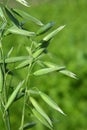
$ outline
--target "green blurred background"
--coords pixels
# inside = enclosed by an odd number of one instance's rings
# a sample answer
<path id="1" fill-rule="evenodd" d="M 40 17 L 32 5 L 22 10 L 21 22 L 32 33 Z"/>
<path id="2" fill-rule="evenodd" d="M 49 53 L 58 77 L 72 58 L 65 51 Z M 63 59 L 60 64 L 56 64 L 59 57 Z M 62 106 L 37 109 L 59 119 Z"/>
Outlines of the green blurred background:
<path id="1" fill-rule="evenodd" d="M 77 75 L 79 79 L 75 80 L 57 73 L 53 73 L 49 75 L 45 76 L 37 77 L 38 78 L 34 77 L 31 80 L 31 87 L 37 87 L 51 96 L 59 105 L 67 115 L 68 116 L 63 116 L 60 114 L 49 108 L 42 103 L 42 105 L 44 109 L 53 119 L 54 126 L 55 130 L 87 130 L 87 78 L 87 26 L 87 0 L 42 0 L 44 1 L 38 0 L 31 0 L 30 3 L 31 3 L 31 7 L 26 9 L 24 8 L 30 14 L 40 19 L 43 23 L 47 23 L 51 21 L 55 21 L 56 23 L 54 29 L 59 26 L 62 25 L 66 25 L 66 26 L 52 41 L 49 47 L 48 46 L 48 51 L 52 54 L 48 54 L 50 55 L 49 61 L 53 61 L 59 65 L 65 65 L 68 69 L 77 74 Z M 13 36 L 13 39 L 9 35 L 8 40 L 4 39 L 3 43 L 4 49 L 4 53 L 7 53 L 10 47 L 13 46 L 16 48 L 13 54 L 13 55 L 26 54 L 22 47 L 27 44 L 29 44 L 27 40 L 21 37 L 17 36 Z M 12 106 L 11 111 L 11 122 L 13 126 L 13 130 L 17 130 L 18 125 L 19 126 L 21 114 L 21 110 L 22 102 L 19 106 L 19 101 Z M 25 69 L 21 74 L 17 72 L 14 72 L 17 76 L 15 80 L 13 82 L 17 81 L 17 82 L 21 80 L 24 76 L 25 74 Z M 39 123 L 36 127 L 33 128 L 33 130 L 44 130 L 48 129 Z M 28 27 L 31 30 L 35 30 L 35 25 L 30 24 Z M 1 126 L 0 130 L 4 130 L 3 125 L 3 124 L 0 120 L 0 126 Z M 26 120 L 30 120 L 27 114 L 26 115 Z M 14 6 L 13 2 L 12 0 L 10 5 Z M 38 99 L 40 104 L 42 101 Z M 46 59 L 48 60 L 48 56 Z"/>

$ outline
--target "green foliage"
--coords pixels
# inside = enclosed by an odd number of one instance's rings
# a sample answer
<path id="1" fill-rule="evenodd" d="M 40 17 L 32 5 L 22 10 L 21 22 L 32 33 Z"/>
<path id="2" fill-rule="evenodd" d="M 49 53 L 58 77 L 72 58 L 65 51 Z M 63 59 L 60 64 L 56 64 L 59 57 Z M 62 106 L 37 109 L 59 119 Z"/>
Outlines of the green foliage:
<path id="1" fill-rule="evenodd" d="M 37 24 L 37 25 L 42 26 L 44 25 L 41 21 L 34 17 L 30 15 L 30 14 L 19 9 L 11 9 L 13 12 L 14 13 L 22 18 L 23 18 L 24 24 L 29 21 L 31 21 Z M 23 22 L 19 23 L 22 24 L 23 24 Z"/>
<path id="2" fill-rule="evenodd" d="M 42 99 L 50 106 L 54 109 L 58 111 L 63 114 L 64 114 L 64 113 L 53 100 L 47 95 L 41 92 L 39 92 Z"/>
<path id="3" fill-rule="evenodd" d="M 3 79 L 4 81 L 3 76 L 4 78 L 3 73 L 2 66 L 0 64 L 0 94 L 2 92 L 3 88 Z"/>
<path id="4" fill-rule="evenodd" d="M 29 3 L 25 0 L 15 0 L 18 2 L 22 4 L 27 7 L 29 7 Z"/>
<path id="5" fill-rule="evenodd" d="M 50 119 L 46 113 L 44 111 L 35 100 L 34 98 L 30 97 L 30 101 L 33 105 L 35 110 L 45 119 L 43 120 L 47 120 L 45 122 L 47 121 L 48 123 L 49 128 L 53 127 L 52 123 Z M 34 115 L 36 112 L 34 111 L 33 109 Z M 44 124 L 44 122 L 42 120 L 43 124 Z M 38 114 L 36 114 L 36 115 L 37 115 Z M 39 117 L 38 116 L 38 118 L 39 118 Z"/>
<path id="6" fill-rule="evenodd" d="M 37 18 L 33 17 L 24 11 L 17 9 L 12 8 L 12 9 L 7 5 L 2 4 L 0 8 L 0 16 L 2 20 L 2 24 L 0 24 L 0 54 L 1 52 L 0 61 L 0 110 L 2 114 L 2 119 L 4 120 L 4 124 L 7 130 L 11 130 L 11 124 L 10 120 L 11 116 L 10 114 L 12 109 L 12 105 L 14 107 L 15 102 L 18 101 L 22 102 L 22 109 L 20 129 L 18 125 L 18 128 L 21 130 L 27 129 L 32 127 L 36 125 L 35 121 L 31 124 L 32 120 L 31 116 L 36 117 L 42 124 L 51 129 L 53 129 L 53 121 L 43 109 L 37 99 L 38 98 L 42 99 L 49 107 L 50 108 L 52 108 L 57 111 L 64 115 L 65 115 L 63 111 L 61 109 L 48 95 L 43 92 L 39 91 L 38 87 L 34 88 L 33 87 L 35 86 L 31 86 L 30 81 L 33 81 L 35 77 L 40 76 L 45 74 L 49 74 L 53 72 L 57 72 L 62 73 L 72 78 L 76 78 L 75 74 L 67 70 L 65 66 L 60 66 L 50 62 L 46 61 L 44 61 L 44 57 L 48 54 L 49 54 L 47 48 L 52 39 L 66 26 L 62 26 L 58 27 L 52 31 L 50 33 L 46 34 L 45 33 L 54 26 L 54 22 L 50 22 L 46 24 L 44 24 L 39 20 Z M 22 54 L 17 55 L 17 51 L 15 55 L 16 56 L 10 56 L 12 52 L 17 50 L 17 48 L 15 48 L 16 50 L 13 49 L 13 45 L 11 45 L 11 50 L 9 47 L 9 51 L 6 53 L 4 49 L 5 49 L 4 45 L 3 44 L 7 43 L 8 46 L 9 37 L 12 38 L 15 36 L 17 38 L 18 36 L 18 39 L 23 38 L 27 39 L 28 44 L 26 43 L 24 47 L 23 45 L 23 51 L 26 53 L 21 55 Z M 34 22 L 36 27 L 38 25 L 41 26 L 37 31 L 30 31 L 26 26 L 26 21 L 29 22 Z M 19 72 L 21 76 L 21 72 L 24 80 L 17 85 L 17 74 L 15 74 Z M 30 5 L 24 0 L 16 0 L 20 3 L 27 7 Z M 25 121 L 26 117 L 26 111 L 28 108 L 28 113 L 30 114 L 29 118 L 30 122 L 29 121 Z M 43 33 L 45 36 L 41 37 Z M 22 42 L 26 42 L 26 40 L 24 41 Z M 9 80 L 10 78 L 10 82 L 9 84 Z M 12 89 L 11 91 L 11 87 L 12 85 Z M 16 110 L 18 106 L 16 106 Z M 13 130 L 13 125 L 12 128 Z"/>
<path id="7" fill-rule="evenodd" d="M 7 110 L 14 101 L 20 89 L 24 82 L 24 81 L 20 83 L 19 84 L 10 96 L 5 106 L 5 112 Z"/>
<path id="8" fill-rule="evenodd" d="M 30 122 L 32 123 L 28 123 L 24 125 L 23 129 L 25 130 L 31 128 L 37 124 L 34 122 Z"/>

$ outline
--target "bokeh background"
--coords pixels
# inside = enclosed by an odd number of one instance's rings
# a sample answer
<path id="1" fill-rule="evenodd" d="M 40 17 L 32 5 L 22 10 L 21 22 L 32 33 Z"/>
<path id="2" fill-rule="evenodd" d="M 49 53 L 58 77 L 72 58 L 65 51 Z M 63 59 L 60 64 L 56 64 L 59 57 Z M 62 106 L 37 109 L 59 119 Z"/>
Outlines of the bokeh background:
<path id="1" fill-rule="evenodd" d="M 31 87 L 37 87 L 41 90 L 45 92 L 54 99 L 67 115 L 68 116 L 62 116 L 62 115 L 47 107 L 42 104 L 44 109 L 53 119 L 54 126 L 55 130 L 87 130 L 87 0 L 42 0 L 44 1 L 38 0 L 30 0 L 31 7 L 26 9 L 21 6 L 22 8 L 28 12 L 32 15 L 40 19 L 45 24 L 51 21 L 53 21 L 56 23 L 54 29 L 59 26 L 62 25 L 66 25 L 66 26 L 52 41 L 49 47 L 48 46 L 48 50 L 50 53 L 50 59 L 46 58 L 48 61 L 52 61 L 59 65 L 65 65 L 68 69 L 77 74 L 78 80 L 75 80 L 57 73 L 53 73 L 46 76 L 36 77 L 38 78 L 34 77 L 31 79 Z M 14 46 L 15 49 L 13 55 L 22 55 L 27 53 L 22 48 L 25 44 L 29 44 L 27 40 L 21 37 L 17 36 L 18 37 L 14 36 L 13 37 L 12 39 L 9 35 L 8 40 L 4 39 L 3 43 L 4 49 L 4 53 L 7 53 L 10 47 Z M 22 103 L 16 102 L 11 108 L 11 120 L 12 126 L 14 126 L 12 130 L 16 130 L 19 125 L 21 116 L 21 109 Z M 13 82 L 15 85 L 15 81 L 18 82 L 23 78 L 25 74 L 25 70 L 22 72 L 15 72 L 16 76 L 17 76 Z M 36 127 L 33 128 L 33 130 L 47 130 L 49 129 L 45 127 L 39 123 L 38 123 Z M 38 28 L 34 25 L 30 24 L 31 25 L 26 25 L 30 30 L 34 30 Z M 0 130 L 4 130 L 3 123 L 0 118 Z M 16 3 L 16 5 L 15 5 L 13 1 L 11 0 L 10 5 L 10 6 L 19 6 L 20 8 L 20 5 Z M 30 120 L 27 114 L 26 115 L 26 120 L 30 121 Z M 40 99 L 38 99 L 39 103 L 41 103 Z"/>

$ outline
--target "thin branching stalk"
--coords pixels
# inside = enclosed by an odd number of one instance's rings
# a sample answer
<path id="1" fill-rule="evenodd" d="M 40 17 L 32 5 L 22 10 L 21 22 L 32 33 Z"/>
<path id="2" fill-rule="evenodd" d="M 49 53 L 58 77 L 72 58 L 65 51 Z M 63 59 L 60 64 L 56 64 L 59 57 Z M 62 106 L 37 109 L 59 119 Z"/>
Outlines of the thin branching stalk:
<path id="1" fill-rule="evenodd" d="M 6 81 L 5 70 L 5 64 L 3 62 L 4 74 L 4 88 L 3 86 L 4 94 L 4 101 L 5 105 L 6 105 L 8 98 L 6 85 Z M 7 130 L 11 130 L 10 121 L 9 109 L 5 111 L 4 117 L 6 122 Z"/>
<path id="2" fill-rule="evenodd" d="M 48 95 L 36 88 L 32 89 L 33 85 L 31 88 L 30 85 L 30 76 L 39 76 L 54 72 L 62 73 L 63 74 L 73 78 L 77 78 L 75 74 L 67 70 L 66 70 L 65 66 L 61 66 L 57 65 L 56 64 L 51 62 L 45 61 L 42 57 L 48 53 L 47 48 L 49 46 L 51 39 L 53 39 L 55 35 L 61 31 L 65 26 L 65 25 L 59 27 L 55 29 L 43 37 L 42 36 L 40 37 L 40 41 L 37 41 L 37 35 L 39 38 L 39 36 L 45 33 L 54 26 L 54 22 L 50 22 L 46 24 L 44 24 L 38 19 L 32 16 L 28 13 L 24 11 L 23 10 L 10 8 L 8 4 L 9 4 L 10 0 L 6 0 L 8 1 L 3 3 L 0 8 L 0 19 L 2 19 L 2 24 L 0 26 L 0 108 L 6 129 L 7 130 L 14 130 L 12 129 L 11 128 L 10 116 L 11 117 L 9 109 L 12 104 L 21 98 L 23 99 L 22 109 L 21 116 L 20 126 L 19 130 L 29 129 L 30 128 L 35 126 L 37 124 L 33 121 L 34 122 L 29 122 L 27 121 L 25 125 L 25 116 L 26 104 L 28 105 L 31 111 L 30 111 L 31 116 L 33 114 L 41 123 L 47 127 L 52 130 L 53 128 L 53 124 L 51 119 L 50 118 L 37 101 L 37 100 L 36 96 L 42 100 L 50 107 L 64 115 L 65 115 L 63 111 L 60 108 Z M 13 49 L 11 48 L 8 53 L 4 56 L 4 48 L 2 48 L 1 40 L 5 37 L 8 44 L 8 35 L 13 36 L 11 37 L 12 39 L 14 34 L 18 35 L 25 37 L 29 38 L 28 39 L 30 44 L 25 47 L 21 44 L 21 39 L 19 44 L 24 49 L 30 54 L 26 56 L 24 55 L 17 56 L 17 49 L 16 47 L 16 57 L 12 55 L 11 57 L 10 55 Z M 14 83 L 13 85 L 13 78 L 15 82 L 17 81 L 15 78 L 15 74 L 13 74 L 14 70 L 21 71 L 20 74 L 21 74 L 23 68 L 27 69 L 27 72 L 26 77 L 23 77 L 23 81 L 18 84 L 16 87 Z M 29 21 L 33 22 L 41 27 L 35 32 L 31 31 L 26 28 L 25 23 L 26 25 L 26 20 Z M 18 2 L 23 5 L 27 7 L 29 7 L 28 1 L 24 0 L 15 0 Z M 15 88 L 10 94 L 10 88 L 11 84 Z M 33 70 L 33 69 L 34 66 L 38 67 L 41 69 Z M 8 81 L 9 77 L 8 78 L 9 73 L 11 75 L 10 80 L 10 82 Z M 18 51 L 22 49 L 20 47 L 19 45 Z M 24 82 L 24 88 L 21 88 L 23 84 Z M 10 65 L 14 65 L 13 67 L 11 66 L 10 68 Z M 8 86 L 6 85 L 9 84 Z"/>
<path id="3" fill-rule="evenodd" d="M 23 130 L 24 122 L 25 115 L 25 111 L 26 99 L 26 89 L 25 91 L 24 100 L 23 105 L 22 116 L 21 121 L 21 125 L 19 129 L 22 130 Z M 27 90 L 27 87 L 26 88 Z"/>
<path id="4" fill-rule="evenodd" d="M 2 68 L 3 74 L 3 81 L 2 92 L 0 94 L 1 102 L 2 106 L 1 107 L 3 108 L 2 111 L 4 114 L 3 113 L 3 118 L 6 128 L 6 130 L 11 130 L 10 123 L 9 110 L 4 111 L 4 107 L 7 102 L 8 97 L 7 96 L 6 82 L 5 78 L 6 80 L 5 73 L 5 67 L 4 58 L 3 58 L 3 62 L 2 66 L 3 70 Z M 0 43 L 0 51 L 1 55 L 0 53 L 1 56 L 0 57 L 5 57 L 4 56 L 1 42 Z M 2 93 L 3 93 L 3 94 L 2 95 Z"/>
<path id="5" fill-rule="evenodd" d="M 27 88 L 29 85 L 29 79 L 32 68 L 32 63 L 31 63 L 28 68 L 28 72 L 25 82 L 26 85 L 25 92 L 23 105 L 22 116 L 21 121 L 21 125 L 19 129 L 22 130 L 23 130 L 24 124 L 25 113 L 26 103 L 27 93 L 27 89 L 29 88 Z"/>

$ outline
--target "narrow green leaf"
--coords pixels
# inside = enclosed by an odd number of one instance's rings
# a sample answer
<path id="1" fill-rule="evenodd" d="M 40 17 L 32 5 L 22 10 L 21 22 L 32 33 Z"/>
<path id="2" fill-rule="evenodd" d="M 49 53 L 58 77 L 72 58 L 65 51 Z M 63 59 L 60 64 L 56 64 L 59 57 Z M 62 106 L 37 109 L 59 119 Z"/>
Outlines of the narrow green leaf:
<path id="1" fill-rule="evenodd" d="M 18 2 L 27 7 L 29 7 L 30 6 L 28 2 L 25 0 L 15 0 Z"/>
<path id="2" fill-rule="evenodd" d="M 52 68 L 59 67 L 60 67 L 60 66 L 51 62 L 45 61 L 43 62 L 42 62 L 44 66 Z"/>
<path id="3" fill-rule="evenodd" d="M 44 93 L 40 91 L 39 92 L 39 93 L 42 99 L 50 106 L 54 109 L 65 115 L 64 113 L 60 108 L 49 96 Z"/>
<path id="4" fill-rule="evenodd" d="M 50 129 L 52 129 L 52 128 L 49 124 L 39 112 L 34 109 L 32 109 L 32 111 L 35 117 L 44 125 Z"/>
<path id="5" fill-rule="evenodd" d="M 76 74 L 73 73 L 67 70 L 61 70 L 60 73 L 61 73 L 68 76 L 72 78 L 77 79 L 77 78 Z"/>
<path id="6" fill-rule="evenodd" d="M 14 48 L 15 47 L 11 47 L 11 48 L 8 53 L 7 56 L 8 58 L 10 56 Z"/>
<path id="7" fill-rule="evenodd" d="M 26 49 L 29 55 L 31 56 L 32 55 L 32 51 L 30 47 L 28 46 L 26 46 Z"/>
<path id="8" fill-rule="evenodd" d="M 6 29 L 7 22 L 3 22 L 3 23 L 0 29 L 1 36 L 5 35 L 4 34 L 4 30 Z"/>
<path id="9" fill-rule="evenodd" d="M 11 10 L 6 7 L 5 8 L 6 13 L 10 19 L 15 25 L 19 27 L 20 26 L 19 22 L 14 16 L 11 11 Z"/>
<path id="10" fill-rule="evenodd" d="M 26 130 L 31 128 L 35 126 L 37 124 L 34 122 L 30 122 L 32 123 L 26 123 L 23 128 L 23 130 Z"/>
<path id="11" fill-rule="evenodd" d="M 30 60 L 30 57 L 28 56 L 20 56 L 18 57 L 10 57 L 5 59 L 4 62 L 7 63 L 13 63 L 22 61 L 26 60 Z M 0 63 L 3 63 L 3 60 L 1 58 Z"/>
<path id="12" fill-rule="evenodd" d="M 41 46 L 39 47 L 44 48 L 48 47 L 49 44 L 51 39 L 60 31 L 66 26 L 64 25 L 65 26 L 61 26 L 56 29 L 49 34 L 47 35 L 40 41 L 41 45 Z"/>
<path id="13" fill-rule="evenodd" d="M 20 14 L 18 15 L 25 19 L 33 22 L 40 26 L 43 26 L 44 25 L 41 21 L 34 17 L 30 15 L 30 14 L 18 9 L 13 9 L 13 11 L 17 13 L 18 14 Z"/>
<path id="14" fill-rule="evenodd" d="M 30 90 L 27 92 L 31 95 L 39 95 L 39 92 L 35 90 Z"/>
<path id="15" fill-rule="evenodd" d="M 0 93 L 2 93 L 4 80 L 3 73 L 4 75 L 1 64 L 0 66 Z"/>
<path id="16" fill-rule="evenodd" d="M 59 71 L 65 69 L 65 67 L 63 66 L 61 67 L 57 67 L 47 68 L 41 69 L 37 71 L 34 72 L 34 75 L 37 76 L 42 75 L 55 71 Z"/>
<path id="17" fill-rule="evenodd" d="M 21 93 L 18 93 L 14 101 L 16 101 L 23 97 L 25 94 L 24 92 L 19 92 Z"/>
<path id="18" fill-rule="evenodd" d="M 37 35 L 44 34 L 46 32 L 54 26 L 54 22 L 51 22 L 47 23 L 47 24 L 42 26 L 36 33 Z"/>
<path id="19" fill-rule="evenodd" d="M 28 59 L 30 60 L 26 60 L 21 63 L 17 66 L 16 65 L 15 69 L 21 69 L 27 66 L 31 63 L 32 63 L 32 58 Z"/>
<path id="20" fill-rule="evenodd" d="M 4 20 L 2 21 L 6 21 L 6 19 L 3 12 L 2 8 L 0 6 L 0 17 Z"/>
<path id="21" fill-rule="evenodd" d="M 56 29 L 52 32 L 43 38 L 43 41 L 49 41 L 51 39 L 60 31 L 66 26 L 64 25 L 65 26 L 61 26 Z"/>
<path id="22" fill-rule="evenodd" d="M 60 70 L 59 72 L 72 78 L 77 79 L 77 78 L 76 74 L 73 73 L 65 69 L 64 70 Z M 56 67 L 59 66 L 55 64 L 50 62 L 43 62 L 44 65 L 48 67 L 52 67 L 50 68 L 54 67 Z"/>
<path id="23" fill-rule="evenodd" d="M 33 57 L 36 58 L 42 54 L 44 50 L 44 48 L 42 48 L 38 50 L 34 53 L 33 52 Z"/>
<path id="24" fill-rule="evenodd" d="M 16 101 L 23 97 L 25 94 L 25 88 L 21 88 L 18 93 L 14 101 Z"/>
<path id="25" fill-rule="evenodd" d="M 39 47 L 43 44 L 42 43 L 38 43 L 38 45 L 36 42 L 35 46 L 37 50 L 37 48 L 41 48 Z"/>
<path id="26" fill-rule="evenodd" d="M 3 21 L 0 27 L 0 37 L 4 36 L 3 35 L 3 33 L 7 24 L 7 22 L 2 9 L 0 6 L 0 17 L 1 17 Z"/>
<path id="27" fill-rule="evenodd" d="M 9 98 L 5 106 L 5 112 L 7 110 L 14 101 L 18 93 L 24 82 L 25 81 L 23 81 L 18 84 L 18 85 Z"/>
<path id="28" fill-rule="evenodd" d="M 34 98 L 30 97 L 30 100 L 32 104 L 35 108 L 44 118 L 49 124 L 52 128 L 53 127 L 52 123 L 50 119 L 46 113 L 44 111 L 39 105 Z"/>
<path id="29" fill-rule="evenodd" d="M 5 33 L 5 35 L 9 34 L 10 33 L 22 35 L 27 36 L 35 36 L 35 32 L 30 32 L 26 30 L 21 29 L 16 26 L 12 26 L 12 27 L 8 29 Z"/>
<path id="30" fill-rule="evenodd" d="M 60 66 L 56 64 L 51 62 L 45 61 L 41 63 L 46 67 L 55 68 L 55 67 L 59 67 Z"/>

